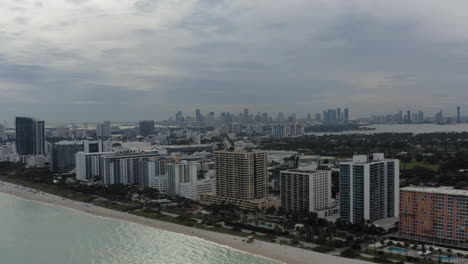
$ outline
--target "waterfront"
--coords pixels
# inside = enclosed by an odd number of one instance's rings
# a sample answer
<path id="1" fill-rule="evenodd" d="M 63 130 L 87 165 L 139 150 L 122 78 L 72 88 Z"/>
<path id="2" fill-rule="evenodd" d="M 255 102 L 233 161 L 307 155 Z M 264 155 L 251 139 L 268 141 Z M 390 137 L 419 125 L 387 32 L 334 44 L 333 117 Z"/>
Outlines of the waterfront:
<path id="1" fill-rule="evenodd" d="M 91 263 L 127 264 L 162 263 L 182 264 L 191 263 L 248 263 L 269 264 L 278 263 L 268 259 L 252 255 L 197 238 L 122 221 L 99 217 L 60 207 L 25 200 L 6 194 L 0 193 L 0 263 L 72 264 Z"/>
<path id="2" fill-rule="evenodd" d="M 355 264 L 366 263 L 359 260 L 342 258 L 293 247 L 255 240 L 252 244 L 243 242 L 241 237 L 189 227 L 142 217 L 64 198 L 10 183 L 0 181 L 0 233 L 0 263 L 45 263 L 50 264 L 61 263 L 162 263 L 166 264 L 191 263 L 278 263 L 273 260 L 293 264 L 301 264 L 306 262 L 337 264 Z M 124 258 L 114 260 L 114 255 Z M 104 236 L 94 241 L 95 236 Z M 102 231 L 111 231 L 103 235 Z M 63 231 L 66 236 L 60 235 Z"/>
<path id="3" fill-rule="evenodd" d="M 449 124 L 445 125 L 429 124 L 379 124 L 373 125 L 364 126 L 373 129 L 371 130 L 345 131 L 341 132 L 314 133 L 307 133 L 313 135 L 338 134 L 365 134 L 388 133 L 407 133 L 420 134 L 424 133 L 445 132 L 468 132 L 468 124 Z"/>

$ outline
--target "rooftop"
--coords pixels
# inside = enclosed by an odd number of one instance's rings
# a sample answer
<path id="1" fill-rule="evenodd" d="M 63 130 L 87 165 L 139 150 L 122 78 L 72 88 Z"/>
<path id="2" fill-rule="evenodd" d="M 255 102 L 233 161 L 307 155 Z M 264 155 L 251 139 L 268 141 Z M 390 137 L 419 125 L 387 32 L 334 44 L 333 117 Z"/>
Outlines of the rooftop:
<path id="1" fill-rule="evenodd" d="M 280 171 L 282 172 L 299 173 L 306 174 L 310 174 L 322 172 L 331 172 L 327 170 L 310 170 L 294 169 L 289 169 L 291 170 Z"/>
<path id="2" fill-rule="evenodd" d="M 231 149 L 229 150 L 218 150 L 214 152 L 217 153 L 240 153 L 238 154 L 245 153 L 268 153 L 268 151 L 261 150 L 243 149 L 234 149 L 236 150 Z"/>
<path id="3" fill-rule="evenodd" d="M 400 191 L 417 192 L 429 193 L 438 194 L 450 195 L 463 196 L 468 196 L 468 190 L 465 190 L 455 189 L 452 187 L 428 187 L 408 186 L 410 187 L 405 187 L 400 189 Z"/>

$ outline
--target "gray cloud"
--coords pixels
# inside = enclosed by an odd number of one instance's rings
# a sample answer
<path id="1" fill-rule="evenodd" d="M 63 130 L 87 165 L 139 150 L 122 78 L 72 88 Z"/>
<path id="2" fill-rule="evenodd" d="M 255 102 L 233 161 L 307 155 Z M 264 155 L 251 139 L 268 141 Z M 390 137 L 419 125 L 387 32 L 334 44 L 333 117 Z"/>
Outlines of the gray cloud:
<path id="1" fill-rule="evenodd" d="M 435 0 L 424 1 L 424 6 L 402 0 L 388 1 L 356 0 L 332 2 L 298 0 L 284 1 L 153 0 L 125 0 L 112 2 L 93 0 L 40 1 L 9 1 L 1 11 L 0 40 L 2 48 L 0 52 L 0 120 L 19 114 L 33 114 L 41 118 L 55 120 L 136 120 L 142 118 L 162 119 L 179 109 L 190 113 L 195 107 L 208 111 L 237 111 L 248 106 L 252 111 L 295 112 L 299 115 L 309 112 L 317 112 L 326 107 L 350 107 L 355 115 L 396 111 L 402 108 L 419 108 L 433 112 L 440 108 L 453 109 L 456 105 L 465 103 L 468 61 L 468 18 L 464 12 L 468 6 L 463 0 L 442 6 Z"/>
<path id="2" fill-rule="evenodd" d="M 67 2 L 79 5 L 85 3 L 89 1 L 90 0 L 64 0 Z"/>

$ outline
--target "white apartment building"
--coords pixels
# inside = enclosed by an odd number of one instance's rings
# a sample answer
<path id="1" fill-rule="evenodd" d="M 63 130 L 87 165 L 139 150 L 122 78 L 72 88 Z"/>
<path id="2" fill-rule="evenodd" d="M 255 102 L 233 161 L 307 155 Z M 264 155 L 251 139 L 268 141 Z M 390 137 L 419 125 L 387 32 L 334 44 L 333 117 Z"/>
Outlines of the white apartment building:
<path id="1" fill-rule="evenodd" d="M 111 136 L 111 126 L 110 121 L 105 121 L 101 124 L 97 124 L 96 127 L 96 133 L 97 137 L 102 138 L 110 138 Z"/>
<path id="2" fill-rule="evenodd" d="M 272 125 L 272 132 L 271 132 L 273 137 L 278 137 L 297 136 L 301 136 L 305 134 L 304 126 L 301 124 L 297 123 L 287 124 L 280 123 Z"/>
<path id="3" fill-rule="evenodd" d="M 168 176 L 166 175 L 160 175 L 162 176 L 157 176 L 153 178 L 154 182 L 153 184 L 153 188 L 157 189 L 161 194 L 167 194 L 168 182 Z"/>
<path id="4" fill-rule="evenodd" d="M 280 171 L 280 181 L 281 205 L 286 211 L 303 212 L 318 212 L 330 208 L 332 205 L 331 188 L 331 171 L 309 170 L 294 170 Z"/>
<path id="5" fill-rule="evenodd" d="M 101 156 L 106 155 L 111 155 L 113 152 L 102 152 L 92 153 L 78 152 L 75 156 L 76 162 L 75 160 L 76 166 L 76 179 L 80 181 L 94 181 L 94 179 L 101 179 L 101 166 L 100 162 Z"/>
<path id="6" fill-rule="evenodd" d="M 153 157 L 139 161 L 139 177 L 138 181 L 142 187 L 149 188 L 157 188 L 161 192 L 167 192 L 167 164 L 171 163 L 174 161 L 172 158 L 158 157 Z"/>
<path id="7" fill-rule="evenodd" d="M 352 161 L 340 162 L 340 218 L 351 223 L 361 223 L 368 220 L 372 222 L 384 218 L 395 217 L 399 215 L 399 159 L 385 159 L 383 153 L 375 153 L 371 155 L 354 155 Z"/>
<path id="8" fill-rule="evenodd" d="M 180 195 L 180 189 L 181 191 L 180 183 L 193 183 L 197 182 L 198 174 L 201 169 L 201 164 L 197 162 L 191 162 L 183 161 L 180 163 L 171 163 L 167 165 L 168 177 L 168 186 L 167 190 L 169 195 Z"/>
<path id="9" fill-rule="evenodd" d="M 210 179 L 205 179 L 199 180 L 195 182 L 188 182 L 180 183 L 180 196 L 189 199 L 197 201 L 200 199 L 200 195 L 203 194 L 208 193 L 212 193 L 216 191 L 216 179 L 214 178 L 208 178 Z"/>
<path id="10" fill-rule="evenodd" d="M 19 160 L 19 156 L 16 152 L 16 147 L 14 143 L 8 143 L 4 145 L 0 145 L 0 161 L 14 162 L 18 162 Z"/>
<path id="11" fill-rule="evenodd" d="M 145 167 L 146 161 L 161 157 L 158 152 L 150 151 L 127 151 L 125 152 L 119 152 L 108 155 L 103 155 L 101 158 L 101 164 L 102 178 L 105 185 L 117 184 L 132 185 L 140 185 L 144 187 L 151 182 L 145 179 L 147 172 L 147 167 Z"/>
<path id="12" fill-rule="evenodd" d="M 287 136 L 287 126 L 284 124 L 273 124 L 272 127 L 272 136 L 275 137 L 283 137 Z"/>

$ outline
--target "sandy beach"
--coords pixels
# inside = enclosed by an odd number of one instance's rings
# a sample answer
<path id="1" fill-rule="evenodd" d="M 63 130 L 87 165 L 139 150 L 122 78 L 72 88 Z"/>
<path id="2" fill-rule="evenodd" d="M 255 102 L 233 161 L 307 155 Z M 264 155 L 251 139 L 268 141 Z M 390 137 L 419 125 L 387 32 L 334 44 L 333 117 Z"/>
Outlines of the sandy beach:
<path id="1" fill-rule="evenodd" d="M 351 264 L 368 263 L 360 260 L 342 258 L 293 247 L 260 241 L 256 241 L 250 244 L 242 242 L 243 238 L 220 233 L 207 231 L 155 220 L 142 217 L 122 212 L 112 210 L 68 199 L 17 185 L 0 181 L 0 192 L 6 193 L 21 198 L 33 201 L 46 203 L 76 210 L 97 216 L 128 221 L 150 227 L 192 236 L 253 254 L 262 256 L 286 263 L 297 264 L 307 263 L 328 264 L 353 263 Z"/>

